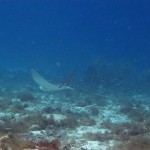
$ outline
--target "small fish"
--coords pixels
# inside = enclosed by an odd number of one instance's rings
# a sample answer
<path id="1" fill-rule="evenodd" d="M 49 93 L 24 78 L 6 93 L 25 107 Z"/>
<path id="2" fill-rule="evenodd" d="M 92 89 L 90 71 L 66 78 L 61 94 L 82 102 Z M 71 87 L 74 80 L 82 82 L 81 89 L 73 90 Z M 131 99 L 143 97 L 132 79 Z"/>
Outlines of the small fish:
<path id="1" fill-rule="evenodd" d="M 38 73 L 33 69 L 31 69 L 31 74 L 34 81 L 39 85 L 41 90 L 48 91 L 55 91 L 68 90 L 72 90 L 74 89 L 70 87 L 65 85 L 64 86 L 56 84 L 51 83 L 45 79 Z"/>

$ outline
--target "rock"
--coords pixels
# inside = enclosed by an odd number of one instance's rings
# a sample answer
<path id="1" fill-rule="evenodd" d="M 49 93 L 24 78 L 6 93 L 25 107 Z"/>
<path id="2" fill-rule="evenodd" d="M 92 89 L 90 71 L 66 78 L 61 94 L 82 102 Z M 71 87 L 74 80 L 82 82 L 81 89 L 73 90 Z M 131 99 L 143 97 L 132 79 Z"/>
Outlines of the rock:
<path id="1" fill-rule="evenodd" d="M 32 131 L 39 130 L 40 129 L 39 125 L 35 124 L 34 124 L 28 128 Z"/>
<path id="2" fill-rule="evenodd" d="M 64 115 L 60 114 L 44 114 L 43 117 L 45 117 L 47 119 L 53 119 L 55 121 L 53 122 L 59 123 L 63 122 L 62 121 L 67 119 L 68 118 Z"/>

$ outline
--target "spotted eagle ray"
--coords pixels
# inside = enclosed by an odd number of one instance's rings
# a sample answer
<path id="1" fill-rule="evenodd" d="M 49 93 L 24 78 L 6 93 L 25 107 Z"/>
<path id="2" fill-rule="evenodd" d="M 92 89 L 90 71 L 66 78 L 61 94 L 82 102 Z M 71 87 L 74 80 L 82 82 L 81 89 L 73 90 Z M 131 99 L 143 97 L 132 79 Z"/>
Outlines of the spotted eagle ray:
<path id="1" fill-rule="evenodd" d="M 70 87 L 65 85 L 64 86 L 60 84 L 61 85 L 55 84 L 54 84 L 50 82 L 45 79 L 37 72 L 33 69 L 31 69 L 31 74 L 34 81 L 39 85 L 41 90 L 48 91 L 55 91 L 68 90 L 66 89 L 70 90 L 74 89 Z"/>

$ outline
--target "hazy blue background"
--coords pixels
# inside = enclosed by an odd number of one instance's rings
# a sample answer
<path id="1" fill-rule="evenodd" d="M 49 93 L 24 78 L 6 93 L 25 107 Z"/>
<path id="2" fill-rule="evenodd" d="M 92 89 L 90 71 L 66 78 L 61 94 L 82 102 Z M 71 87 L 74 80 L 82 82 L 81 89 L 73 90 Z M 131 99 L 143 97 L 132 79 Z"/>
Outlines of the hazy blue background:
<path id="1" fill-rule="evenodd" d="M 148 69 L 150 66 L 150 0 L 0 0 L 0 66 L 3 67 L 28 69 L 31 66 L 35 68 L 46 69 L 57 71 L 62 71 L 71 70 L 74 68 L 81 70 L 97 59 L 102 58 L 108 61 L 126 60 L 132 63 L 139 69 Z"/>

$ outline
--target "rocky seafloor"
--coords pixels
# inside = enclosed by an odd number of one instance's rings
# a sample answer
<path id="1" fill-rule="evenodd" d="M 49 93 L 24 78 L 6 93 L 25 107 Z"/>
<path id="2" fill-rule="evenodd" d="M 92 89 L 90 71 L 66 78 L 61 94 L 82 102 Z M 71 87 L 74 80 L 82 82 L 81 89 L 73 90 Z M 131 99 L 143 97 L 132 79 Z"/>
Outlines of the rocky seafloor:
<path id="1" fill-rule="evenodd" d="M 130 149 L 139 150 L 150 150 L 150 107 L 149 103 L 150 97 L 149 95 L 141 95 L 135 94 L 129 97 L 118 96 L 111 94 L 88 93 L 74 89 L 73 91 L 49 92 L 40 91 L 36 85 L 19 83 L 18 79 L 15 87 L 13 82 L 1 82 L 0 99 L 0 150 L 73 150 L 132 150 Z M 10 76 L 11 80 L 14 77 Z"/>

